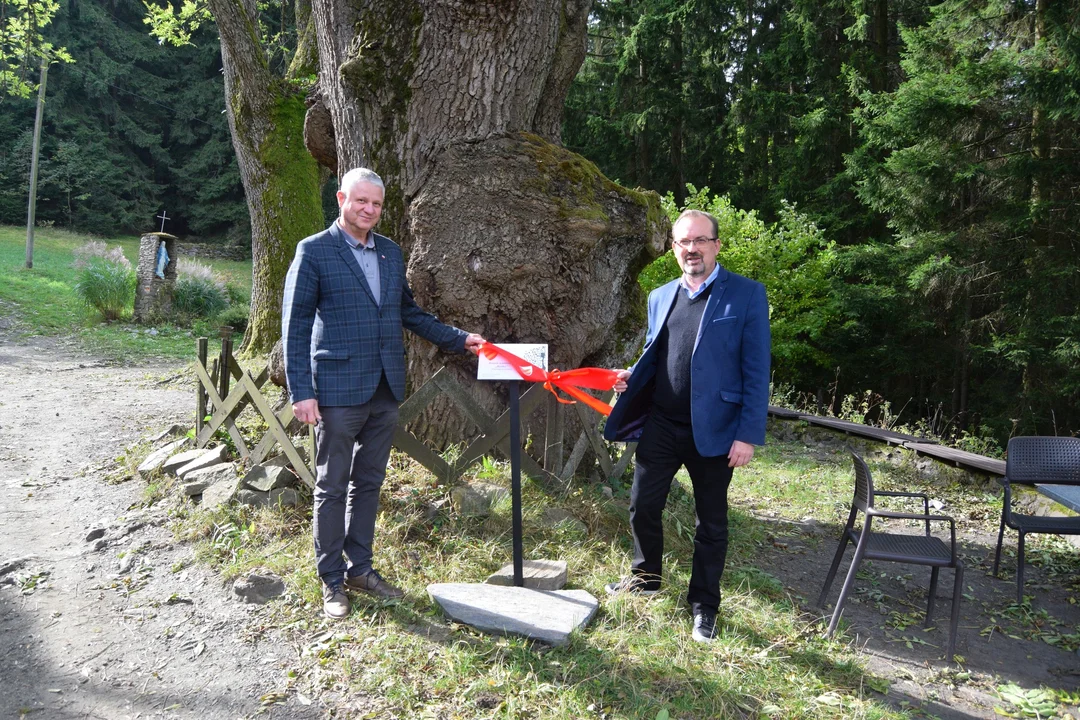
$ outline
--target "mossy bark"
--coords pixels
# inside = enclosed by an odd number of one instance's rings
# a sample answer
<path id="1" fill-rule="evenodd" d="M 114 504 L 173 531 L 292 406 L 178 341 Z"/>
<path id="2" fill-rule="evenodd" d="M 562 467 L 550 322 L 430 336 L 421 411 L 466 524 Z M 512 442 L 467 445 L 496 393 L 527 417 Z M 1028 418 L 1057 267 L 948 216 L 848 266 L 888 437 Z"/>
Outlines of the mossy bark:
<path id="1" fill-rule="evenodd" d="M 284 278 L 298 241 L 322 228 L 322 215 L 318 166 L 303 144 L 303 130 L 305 111 L 302 89 L 269 71 L 257 29 L 255 2 L 248 0 L 209 0 L 221 39 L 227 110 L 231 134 L 251 219 L 253 271 L 251 313 L 243 347 L 246 353 L 269 351 L 280 335 L 281 304 Z M 303 72 L 302 63 L 294 65 L 295 72 Z"/>

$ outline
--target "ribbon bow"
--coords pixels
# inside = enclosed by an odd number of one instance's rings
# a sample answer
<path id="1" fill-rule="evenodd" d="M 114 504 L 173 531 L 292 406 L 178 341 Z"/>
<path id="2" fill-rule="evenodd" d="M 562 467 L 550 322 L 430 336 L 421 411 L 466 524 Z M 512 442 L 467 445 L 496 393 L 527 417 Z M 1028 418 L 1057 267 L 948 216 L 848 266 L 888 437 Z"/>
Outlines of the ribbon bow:
<path id="1" fill-rule="evenodd" d="M 617 371 L 608 369 L 589 367 L 563 371 L 558 370 L 548 371 L 489 342 L 481 345 L 480 350 L 488 360 L 492 360 L 497 356 L 505 359 L 523 379 L 532 382 L 543 382 L 545 388 L 553 394 L 560 403 L 574 404 L 575 400 L 566 400 L 559 396 L 557 388 L 605 416 L 610 415 L 612 407 L 585 392 L 581 389 L 612 390 L 618 379 Z"/>

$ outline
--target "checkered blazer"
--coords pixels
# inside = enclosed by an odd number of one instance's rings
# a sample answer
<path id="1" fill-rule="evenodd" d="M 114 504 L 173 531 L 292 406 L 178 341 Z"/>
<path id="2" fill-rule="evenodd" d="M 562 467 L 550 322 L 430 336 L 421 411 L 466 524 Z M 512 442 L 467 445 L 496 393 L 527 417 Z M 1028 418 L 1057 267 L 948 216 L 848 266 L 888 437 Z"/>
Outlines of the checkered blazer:
<path id="1" fill-rule="evenodd" d="M 345 232 L 336 221 L 331 227 L 300 242 L 287 275 L 283 300 L 282 333 L 287 382 L 292 403 L 316 397 L 321 406 L 350 406 L 369 402 L 384 372 L 399 403 L 405 397 L 405 369 L 403 327 L 449 351 L 464 352 L 465 331 L 446 325 L 417 305 L 407 282 L 401 247 L 383 235 L 374 234 L 378 257 L 381 291 L 380 304 L 376 304 L 366 278 L 345 238 Z"/>

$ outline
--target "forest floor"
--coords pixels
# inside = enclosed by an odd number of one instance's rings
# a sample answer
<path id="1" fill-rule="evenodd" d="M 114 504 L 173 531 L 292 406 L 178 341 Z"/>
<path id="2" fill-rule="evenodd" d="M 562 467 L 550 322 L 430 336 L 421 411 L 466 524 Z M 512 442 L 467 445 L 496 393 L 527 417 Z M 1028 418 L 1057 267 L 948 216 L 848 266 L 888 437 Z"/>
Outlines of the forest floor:
<path id="1" fill-rule="evenodd" d="M 78 346 L 61 338 L 29 338 L 12 335 L 0 315 L 0 534 L 0 717 L 87 718 L 285 718 L 402 716 L 354 714 L 312 688 L 292 688 L 293 671 L 312 638 L 276 631 L 257 608 L 239 603 L 216 571 L 195 560 L 193 546 L 176 540 L 163 505 L 147 502 L 144 483 L 116 476 L 126 448 L 148 448 L 147 438 L 190 415 L 191 383 L 175 361 L 113 362 L 86 356 Z M 994 544 L 992 502 L 967 511 L 960 528 L 967 570 L 958 649 L 963 665 L 946 665 L 942 659 L 952 572 L 942 571 L 935 630 L 920 629 L 927 577 L 921 568 L 875 564 L 865 569 L 846 613 L 847 633 L 873 677 L 881 679 L 879 701 L 913 717 L 990 718 L 1009 713 L 1016 717 L 1049 717 L 1080 717 L 1080 658 L 1077 654 L 1080 587 L 1073 546 L 1034 543 L 1027 587 L 1035 602 L 1016 606 L 1012 581 L 989 576 Z M 733 510 L 767 539 L 733 563 L 762 569 L 779 580 L 807 618 L 806 633 L 818 633 L 813 606 L 836 545 L 837 525 L 793 519 L 781 503 L 735 493 Z M 841 451 L 805 448 L 825 463 L 843 463 Z M 779 452 L 803 451 L 801 444 L 779 442 Z M 845 561 L 829 599 L 834 601 L 847 566 Z M 790 717 L 761 709 L 750 717 Z M 100 540 L 85 540 L 94 529 L 106 531 Z M 1002 695 L 1011 682 L 1021 694 Z M 834 717 L 851 717 L 838 706 Z"/>

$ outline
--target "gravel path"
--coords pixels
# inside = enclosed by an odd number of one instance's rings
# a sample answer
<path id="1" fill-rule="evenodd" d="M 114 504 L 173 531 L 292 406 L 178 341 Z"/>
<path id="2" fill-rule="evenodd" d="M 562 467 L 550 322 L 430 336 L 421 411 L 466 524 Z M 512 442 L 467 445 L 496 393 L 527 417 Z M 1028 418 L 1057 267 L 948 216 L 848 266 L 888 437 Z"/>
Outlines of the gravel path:
<path id="1" fill-rule="evenodd" d="M 326 711 L 287 693 L 286 669 L 296 660 L 297 650 L 256 631 L 250 606 L 240 604 L 213 574 L 191 562 L 191 547 L 175 545 L 161 513 L 139 509 L 142 481 L 107 484 L 106 478 L 120 450 L 149 437 L 175 422 L 190 422 L 193 394 L 188 380 L 161 381 L 181 374 L 177 363 L 116 364 L 85 357 L 55 338 L 11 339 L 0 334 L 0 675 L 0 717 L 99 718 L 110 720 L 155 717 L 215 719 L 244 717 L 323 718 Z M 105 533 L 98 540 L 85 539 L 94 530 Z"/>

